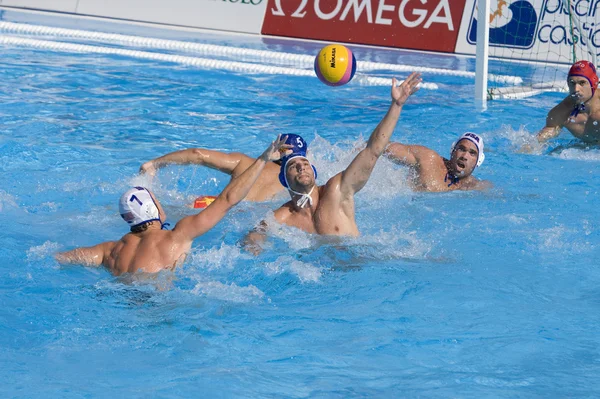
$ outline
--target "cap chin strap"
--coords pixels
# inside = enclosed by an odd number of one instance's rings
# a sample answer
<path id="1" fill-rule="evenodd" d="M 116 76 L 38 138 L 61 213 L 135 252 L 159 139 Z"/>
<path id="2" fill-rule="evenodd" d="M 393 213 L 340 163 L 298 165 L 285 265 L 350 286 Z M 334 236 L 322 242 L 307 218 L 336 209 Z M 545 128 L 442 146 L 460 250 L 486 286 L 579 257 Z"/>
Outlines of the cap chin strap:
<path id="1" fill-rule="evenodd" d="M 296 206 L 300 208 L 303 208 L 306 204 L 308 201 L 309 206 L 313 206 L 313 201 L 311 195 L 315 187 L 315 185 L 313 185 L 313 186 L 309 192 L 310 193 L 300 193 L 295 191 L 288 187 L 288 190 L 295 195 L 299 195 L 300 197 L 296 202 Z"/>
<path id="2" fill-rule="evenodd" d="M 453 185 L 457 184 L 460 180 L 460 178 L 454 175 L 447 172 L 446 176 L 444 180 L 445 183 L 449 183 L 448 184 L 447 186 L 450 187 Z"/>
<path id="3" fill-rule="evenodd" d="M 580 113 L 585 111 L 585 104 L 583 103 L 576 103 L 576 104 L 573 109 L 569 116 L 571 117 L 569 118 L 574 118 L 578 116 Z"/>

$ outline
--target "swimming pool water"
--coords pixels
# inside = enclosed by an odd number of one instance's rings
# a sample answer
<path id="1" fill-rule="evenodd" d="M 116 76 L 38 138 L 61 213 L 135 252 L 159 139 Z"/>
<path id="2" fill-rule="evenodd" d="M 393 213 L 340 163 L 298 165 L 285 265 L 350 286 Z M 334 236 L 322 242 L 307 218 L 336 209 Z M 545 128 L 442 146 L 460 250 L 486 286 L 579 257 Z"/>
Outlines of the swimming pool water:
<path id="1" fill-rule="evenodd" d="M 468 129 L 484 135 L 488 157 L 476 175 L 495 183 L 488 192 L 428 194 L 411 192 L 405 181 L 406 171 L 383 159 L 356 201 L 360 238 L 329 242 L 286 227 L 272 230 L 268 249 L 256 258 L 240 249 L 239 239 L 283 200 L 241 204 L 210 233 L 196 240 L 189 261 L 176 272 L 115 278 L 103 269 L 57 266 L 53 252 L 118 238 L 128 230 L 118 215 L 118 195 L 133 184 L 150 184 L 165 207 L 171 223 L 195 211 L 187 207 L 198 194 L 217 194 L 228 182 L 227 176 L 197 167 L 167 167 L 152 182 L 136 174 L 141 163 L 174 150 L 196 146 L 259 155 L 277 133 L 297 133 L 306 137 L 322 183 L 345 167 L 388 108 L 390 88 L 353 85 L 329 89 L 314 78 L 239 74 L 115 56 L 61 53 L 5 46 L 0 64 L 0 191 L 1 255 L 0 392 L 1 397 L 340 397 L 597 397 L 600 392 L 599 309 L 600 303 L 598 180 L 600 149 L 576 149 L 567 133 L 529 155 L 517 151 L 543 125 L 547 111 L 563 97 L 559 94 L 546 94 L 524 100 L 492 102 L 483 113 L 471 103 L 472 83 L 463 79 L 424 75 L 424 80 L 440 83 L 439 91 L 421 89 L 406 106 L 392 140 L 426 145 L 446 156 L 453 139 Z M 357 47 L 356 58 L 473 69 L 473 59 Z M 320 44 L 204 34 L 209 42 L 301 53 L 318 48 Z"/>

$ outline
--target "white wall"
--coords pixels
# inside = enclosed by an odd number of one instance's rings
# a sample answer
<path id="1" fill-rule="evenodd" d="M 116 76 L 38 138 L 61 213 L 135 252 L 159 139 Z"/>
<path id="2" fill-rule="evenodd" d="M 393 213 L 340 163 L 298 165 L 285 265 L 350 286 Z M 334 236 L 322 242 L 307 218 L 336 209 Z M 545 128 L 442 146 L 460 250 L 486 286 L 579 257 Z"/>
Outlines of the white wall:
<path id="1" fill-rule="evenodd" d="M 268 0 L 0 0 L 0 5 L 5 6 L 55 11 L 144 22 L 149 22 L 181 26 L 260 34 Z"/>
<path id="2" fill-rule="evenodd" d="M 108 17 L 132 20 L 211 29 L 215 29 L 251 33 L 260 33 L 267 3 L 267 0 L 163 0 L 80 0 L 77 9 L 78 14 Z"/>
<path id="3" fill-rule="evenodd" d="M 0 5 L 4 6 L 8 6 L 26 8 L 45 10 L 65 12 L 73 13 L 76 12 L 77 0 L 0 0 Z"/>

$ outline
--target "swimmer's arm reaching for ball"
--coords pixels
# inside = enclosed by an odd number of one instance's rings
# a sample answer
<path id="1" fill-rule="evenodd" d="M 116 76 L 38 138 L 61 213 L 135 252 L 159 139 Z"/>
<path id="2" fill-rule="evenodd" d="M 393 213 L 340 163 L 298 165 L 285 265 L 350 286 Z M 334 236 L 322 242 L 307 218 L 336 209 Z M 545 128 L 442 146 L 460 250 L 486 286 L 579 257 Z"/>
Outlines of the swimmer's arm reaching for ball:
<path id="1" fill-rule="evenodd" d="M 230 182 L 221 193 L 206 209 L 195 215 L 186 217 L 179 221 L 173 229 L 173 233 L 180 235 L 185 240 L 191 240 L 205 233 L 217 224 L 227 213 L 232 208 L 245 198 L 253 185 L 264 168 L 267 162 L 279 160 L 282 157 L 291 153 L 292 146 L 285 143 L 285 137 L 278 136 L 270 145 L 258 159 L 240 175 L 231 180 Z"/>
<path id="2" fill-rule="evenodd" d="M 249 157 L 244 154 L 235 152 L 233 153 L 225 153 L 217 151 L 200 148 L 191 148 L 173 152 L 144 163 L 140 168 L 140 173 L 146 173 L 154 177 L 157 170 L 164 166 L 172 164 L 187 165 L 193 164 L 200 165 L 215 169 L 227 174 L 231 175 L 240 163 L 249 164 L 255 160 Z"/>
<path id="3" fill-rule="evenodd" d="M 103 265 L 104 261 L 115 246 L 116 242 L 106 242 L 90 247 L 81 247 L 68 251 L 56 253 L 54 258 L 61 264 L 80 264 L 86 266 L 97 267 Z"/>
<path id="4" fill-rule="evenodd" d="M 354 194 L 362 189 L 368 180 L 378 159 L 385 149 L 396 126 L 400 116 L 402 108 L 408 98 L 418 90 L 418 84 L 422 81 L 420 74 L 413 72 L 400 86 L 396 86 L 396 78 L 393 79 L 391 92 L 392 102 L 386 114 L 372 133 L 365 148 L 358 154 L 346 169 L 341 174 L 341 183 L 340 188 L 345 197 Z"/>

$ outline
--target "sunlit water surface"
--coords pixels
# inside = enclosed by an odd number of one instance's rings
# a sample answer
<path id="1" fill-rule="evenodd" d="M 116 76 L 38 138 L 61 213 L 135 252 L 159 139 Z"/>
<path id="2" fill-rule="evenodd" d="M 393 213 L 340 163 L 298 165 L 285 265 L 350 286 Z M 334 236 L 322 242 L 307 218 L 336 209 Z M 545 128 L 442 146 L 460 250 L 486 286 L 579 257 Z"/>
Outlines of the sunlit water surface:
<path id="1" fill-rule="evenodd" d="M 472 104 L 472 81 L 424 74 L 424 80 L 440 84 L 440 90 L 420 90 L 406 105 L 392 140 L 425 145 L 447 157 L 452 140 L 468 129 L 484 136 L 488 158 L 475 175 L 495 183 L 488 192 L 413 193 L 406 182 L 407 171 L 382 159 L 355 202 L 361 238 L 331 242 L 285 227 L 272 229 L 266 252 L 255 258 L 238 245 L 246 232 L 284 201 L 239 204 L 214 230 L 196 240 L 186 265 L 174 272 L 116 278 L 103 269 L 58 266 L 53 257 L 54 252 L 116 239 L 128 231 L 116 207 L 119 195 L 132 184 L 147 184 L 157 193 L 173 222 L 195 211 L 188 206 L 198 194 L 218 194 L 228 181 L 227 175 L 197 167 L 167 167 L 151 182 L 136 174 L 142 162 L 178 149 L 201 147 L 259 155 L 278 132 L 302 134 L 307 140 L 322 183 L 345 167 L 388 108 L 390 87 L 326 87 L 314 78 L 236 74 L 126 58 L 2 47 L 0 89 L 0 254 L 0 355 L 1 397 L 175 397 L 596 397 L 600 394 L 599 181 L 600 149 L 578 149 L 566 132 L 547 146 L 534 146 L 533 155 L 518 151 L 544 123 L 546 113 L 563 95 L 547 94 L 525 100 L 492 102 L 484 113 Z M 356 58 L 448 67 L 474 66 L 469 59 L 356 48 Z M 267 41 L 252 38 L 210 37 L 213 42 L 291 52 L 314 52 L 320 44 Z"/>

